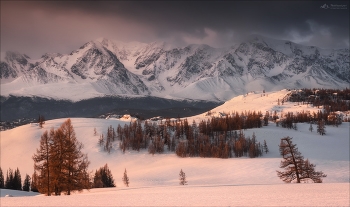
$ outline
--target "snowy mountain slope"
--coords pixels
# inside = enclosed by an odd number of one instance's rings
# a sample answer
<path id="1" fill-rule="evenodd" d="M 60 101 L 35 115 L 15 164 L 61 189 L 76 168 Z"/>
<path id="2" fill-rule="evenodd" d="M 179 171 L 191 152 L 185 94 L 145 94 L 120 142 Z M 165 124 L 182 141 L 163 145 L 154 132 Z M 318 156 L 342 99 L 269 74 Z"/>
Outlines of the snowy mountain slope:
<path id="1" fill-rule="evenodd" d="M 138 76 L 128 71 L 112 52 L 103 47 L 99 42 L 90 42 L 68 55 L 52 54 L 45 54 L 40 59 L 35 61 L 31 60 L 27 57 L 16 54 L 16 56 L 9 52 L 5 62 L 1 64 L 6 65 L 6 70 L 2 69 L 5 82 L 7 76 L 15 79 L 11 82 L 7 81 L 9 84 L 2 84 L 2 92 L 10 90 L 12 94 L 24 94 L 46 96 L 56 98 L 67 98 L 72 97 L 76 100 L 98 96 L 101 92 L 101 95 L 118 94 L 128 94 L 149 95 L 147 88 L 139 78 Z M 41 87 L 46 88 L 46 90 L 40 90 Z M 74 95 L 78 95 L 77 99 Z"/>
<path id="2" fill-rule="evenodd" d="M 34 95 L 75 100 L 106 95 L 147 95 L 171 98 L 211 100 L 228 100 L 233 97 L 254 90 L 263 90 L 270 91 L 285 88 L 312 88 L 316 87 L 325 88 L 343 88 L 348 87 L 350 82 L 349 49 L 323 49 L 311 46 L 305 46 L 282 40 L 277 40 L 259 36 L 250 36 L 245 41 L 227 48 L 213 48 L 207 45 L 189 45 L 185 47 L 176 47 L 166 42 L 154 42 L 149 44 L 133 42 L 129 43 L 124 43 L 101 38 L 91 41 L 69 54 L 46 54 L 37 60 L 32 60 L 27 56 L 16 53 L 8 52 L 4 62 L 0 62 L 1 94 L 7 97 L 9 94 L 26 96 Z M 41 85 L 46 87 L 46 91 L 38 89 Z M 57 91 L 57 84 L 61 86 Z"/>
<path id="3" fill-rule="evenodd" d="M 279 91 L 267 92 L 263 93 L 262 91 L 254 91 L 243 95 L 237 96 L 227 101 L 223 104 L 217 107 L 210 110 L 212 116 L 218 116 L 222 113 L 227 114 L 234 112 L 241 113 L 247 111 L 253 111 L 260 112 L 264 115 L 267 111 L 271 114 L 276 111 L 277 114 L 280 118 L 282 113 L 287 114 L 285 113 L 291 112 L 295 113 L 304 111 L 305 112 L 309 111 L 311 113 L 315 112 L 316 113 L 322 109 L 309 105 L 299 105 L 294 102 L 285 102 L 282 106 L 281 101 L 292 92 L 285 89 Z M 203 119 L 207 119 L 211 116 L 207 116 L 207 112 L 202 114 L 187 118 L 192 122 L 193 119 L 197 122 Z M 350 116 L 349 114 L 345 116 Z M 277 103 L 280 102 L 280 104 Z"/>

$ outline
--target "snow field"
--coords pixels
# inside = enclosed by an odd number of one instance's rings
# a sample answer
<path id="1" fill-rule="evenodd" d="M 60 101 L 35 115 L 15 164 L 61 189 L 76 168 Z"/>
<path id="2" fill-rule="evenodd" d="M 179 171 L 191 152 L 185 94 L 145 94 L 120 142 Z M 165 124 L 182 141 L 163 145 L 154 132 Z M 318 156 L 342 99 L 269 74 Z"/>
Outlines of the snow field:
<path id="1" fill-rule="evenodd" d="M 293 137 L 293 143 L 297 144 L 300 152 L 313 163 L 317 165 L 315 169 L 324 171 L 328 176 L 323 182 L 349 182 L 349 140 L 348 135 L 349 123 L 344 123 L 338 127 L 326 127 L 327 133 L 324 137 L 308 130 L 309 124 L 298 124 L 298 131 L 277 127 L 273 124 L 259 129 L 250 129 L 243 132 L 250 137 L 254 131 L 258 140 L 261 144 L 266 139 L 270 152 L 262 157 L 251 159 L 246 157 L 225 159 L 207 158 L 179 158 L 172 153 L 149 155 L 147 150 L 135 151 L 128 151 L 124 154 L 118 149 L 118 142 L 115 142 L 111 154 L 106 153 L 98 144 L 99 135 L 94 136 L 93 131 L 95 127 L 98 134 L 105 133 L 110 124 L 116 129 L 117 125 L 127 123 L 122 121 L 97 119 L 73 118 L 72 122 L 78 138 L 84 145 L 83 151 L 87 153 L 91 163 L 89 169 L 95 170 L 107 163 L 111 169 L 118 186 L 122 185 L 121 177 L 126 167 L 132 186 L 155 185 L 177 185 L 178 173 L 182 167 L 188 177 L 192 177 L 188 183 L 199 185 L 204 184 L 253 184 L 262 184 L 281 183 L 274 171 L 278 169 L 281 158 L 278 149 L 279 139 L 288 136 Z M 33 162 L 31 158 L 39 144 L 41 134 L 52 127 L 58 128 L 66 119 L 58 119 L 45 122 L 43 130 L 35 125 L 25 125 L 12 130 L 1 132 L 1 165 L 4 172 L 10 167 L 14 169 L 19 166 L 22 176 L 33 173 Z M 263 171 L 264 175 L 260 174 L 259 170 Z M 255 165 L 260 167 L 252 167 Z"/>
<path id="2" fill-rule="evenodd" d="M 290 184 L 268 185 L 211 185 L 192 186 L 194 185 L 180 186 L 131 188 L 122 188 L 94 189 L 81 193 L 77 193 L 70 196 L 53 196 L 11 197 L 1 198 L 1 204 L 4 206 L 349 206 L 349 184 L 345 183 L 326 183 L 324 184 Z"/>
<path id="3" fill-rule="evenodd" d="M 266 139 L 270 152 L 260 157 L 251 159 L 246 157 L 225 159 L 209 158 L 179 158 L 175 154 L 167 152 L 161 154 L 149 155 L 146 149 L 139 152 L 129 150 L 124 154 L 118 149 L 118 142 L 114 142 L 113 149 L 109 155 L 98 144 L 98 138 L 102 133 L 106 136 L 107 128 L 111 125 L 116 129 L 118 125 L 129 124 L 130 121 L 80 118 L 71 118 L 78 140 L 84 144 L 83 152 L 87 153 L 91 163 L 89 167 L 92 172 L 107 163 L 113 175 L 117 188 L 99 189 L 93 189 L 69 196 L 53 197 L 38 196 L 28 197 L 7 197 L 0 200 L 2 206 L 94 206 L 98 205 L 109 206 L 188 206 L 192 205 L 201 206 L 240 206 L 245 205 L 252 206 L 261 205 L 325 206 L 349 206 L 349 196 L 350 192 L 349 183 L 349 123 L 344 122 L 340 127 L 326 126 L 326 136 L 321 136 L 316 133 L 316 124 L 313 132 L 308 131 L 309 123 L 297 123 L 298 130 L 290 130 L 276 126 L 270 122 L 268 126 L 257 129 L 249 129 L 244 131 L 245 135 L 251 137 L 254 131 L 258 142 L 262 143 Z M 1 167 L 5 175 L 8 168 L 14 169 L 18 167 L 23 178 L 26 174 L 33 175 L 33 164 L 32 156 L 38 147 L 41 134 L 52 127 L 57 128 L 67 119 L 47 120 L 42 130 L 35 124 L 26 125 L 10 130 L 1 132 Z M 282 159 L 279 153 L 279 147 L 280 139 L 287 136 L 293 137 L 293 143 L 297 145 L 302 155 L 316 165 L 316 171 L 322 171 L 327 175 L 322 184 L 284 184 L 277 176 L 276 172 Z M 277 106 L 277 98 L 283 98 L 287 91 L 283 90 L 261 97 L 261 93 L 250 93 L 245 96 L 239 96 L 212 110 L 214 112 L 225 112 L 251 110 L 264 112 L 281 108 L 283 112 L 299 110 L 318 110 L 305 105 L 299 106 L 294 103 L 287 103 Z M 186 173 L 188 186 L 179 186 L 178 175 L 181 169 Z M 125 187 L 121 181 L 125 168 L 130 179 L 130 188 Z M 194 120 L 198 121 L 209 118 L 202 114 L 188 118 L 190 124 Z M 10 193 L 16 196 L 25 196 L 1 189 L 1 198 Z M 93 136 L 95 127 L 98 135 Z"/>

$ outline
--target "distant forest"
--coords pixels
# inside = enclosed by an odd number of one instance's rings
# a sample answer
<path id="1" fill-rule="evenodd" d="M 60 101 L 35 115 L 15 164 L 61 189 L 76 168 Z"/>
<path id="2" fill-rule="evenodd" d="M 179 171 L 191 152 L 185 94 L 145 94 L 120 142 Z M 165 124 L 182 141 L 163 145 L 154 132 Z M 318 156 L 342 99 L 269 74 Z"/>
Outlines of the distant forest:
<path id="1" fill-rule="evenodd" d="M 257 142 L 255 134 L 250 137 L 246 137 L 242 129 L 251 128 L 261 128 L 263 123 L 259 120 L 261 115 L 254 112 L 249 112 L 246 119 L 242 118 L 238 113 L 234 116 L 228 116 L 225 118 L 213 118 L 207 121 L 201 121 L 198 125 L 194 122 L 190 125 L 186 119 L 180 120 L 181 119 L 173 120 L 167 119 L 165 122 L 155 123 L 144 122 L 143 127 L 141 122 L 137 121 L 123 126 L 118 125 L 117 131 L 111 126 L 107 129 L 106 138 L 102 134 L 99 139 L 99 143 L 107 152 L 111 152 L 113 141 L 120 140 L 119 148 L 124 152 L 127 150 L 133 150 L 148 149 L 149 154 L 162 153 L 166 150 L 174 152 L 180 157 L 207 157 L 224 158 L 248 156 L 252 158 L 257 157 L 268 151 L 266 142 L 262 143 Z"/>
<path id="2" fill-rule="evenodd" d="M 101 135 L 98 142 L 107 152 L 111 152 L 113 142 L 119 140 L 119 148 L 124 152 L 127 150 L 133 150 L 148 149 L 149 154 L 162 153 L 166 150 L 171 152 L 175 152 L 179 157 L 204 157 L 225 158 L 246 156 L 252 158 L 260 156 L 268 152 L 268 147 L 266 141 L 263 143 L 257 142 L 255 133 L 250 137 L 244 134 L 244 129 L 258 128 L 266 126 L 272 121 L 278 126 L 285 128 L 297 130 L 297 123 L 310 123 L 310 132 L 313 130 L 312 124 L 317 124 L 317 132 L 321 135 L 326 134 L 325 125 L 330 125 L 337 126 L 344 121 L 348 121 L 335 112 L 349 110 L 350 90 L 318 89 L 303 89 L 301 90 L 294 90 L 277 103 L 283 105 L 286 101 L 295 102 L 299 104 L 312 104 L 321 109 L 317 112 L 304 111 L 295 113 L 290 112 L 278 114 L 275 110 L 273 113 L 267 112 L 246 111 L 241 113 L 233 112 L 227 114 L 222 112 L 219 117 L 215 117 L 211 116 L 211 111 L 207 112 L 208 120 L 203 120 L 199 123 L 193 122 L 189 124 L 187 119 L 172 119 L 168 118 L 159 122 L 145 121 L 143 125 L 139 120 L 123 126 L 118 125 L 116 131 L 111 125 L 107 130 L 106 136 Z"/>
<path id="3" fill-rule="evenodd" d="M 347 88 L 342 90 L 338 89 L 302 89 L 293 91 L 289 96 L 285 97 L 284 101 L 297 102 L 301 104 L 312 104 L 313 106 L 318 108 L 323 107 L 326 111 L 328 113 L 339 111 L 346 111 L 350 110 L 350 89 Z"/>

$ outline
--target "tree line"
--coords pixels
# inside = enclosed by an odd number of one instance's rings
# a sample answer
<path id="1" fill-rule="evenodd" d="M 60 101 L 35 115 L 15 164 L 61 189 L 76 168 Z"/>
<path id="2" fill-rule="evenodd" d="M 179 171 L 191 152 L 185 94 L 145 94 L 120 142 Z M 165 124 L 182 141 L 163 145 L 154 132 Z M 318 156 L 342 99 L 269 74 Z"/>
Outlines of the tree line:
<path id="1" fill-rule="evenodd" d="M 327 111 L 323 112 L 319 110 L 317 113 L 315 112 L 312 113 L 303 111 L 295 113 L 295 114 L 292 112 L 288 112 L 284 114 L 282 114 L 283 118 L 282 118 L 277 121 L 276 122 L 276 126 L 280 126 L 284 128 L 293 129 L 297 130 L 297 123 L 309 123 L 310 125 L 309 129 L 312 133 L 313 129 L 313 125 L 314 123 L 317 127 L 317 132 L 321 135 L 327 134 L 326 133 L 326 125 L 332 125 L 338 127 L 341 123 L 342 125 L 342 120 L 340 116 L 339 116 L 334 113 L 328 113 Z"/>
<path id="2" fill-rule="evenodd" d="M 31 182 L 31 177 L 26 174 L 25 179 L 22 186 L 21 181 L 21 175 L 18 168 L 14 171 L 10 168 L 7 172 L 6 181 L 0 166 L 0 188 L 4 189 L 21 190 L 26 191 L 39 192 L 37 188 L 36 189 L 36 184 L 41 185 L 38 180 L 38 177 L 33 175 L 33 180 L 37 180 L 37 181 Z M 94 176 L 90 178 L 90 187 L 86 189 L 93 188 L 99 188 L 116 187 L 112 173 L 107 164 L 95 171 Z M 122 179 L 125 186 L 129 188 L 130 180 L 127 174 L 126 168 L 123 174 Z M 185 173 L 181 170 L 179 175 L 180 185 L 186 185 L 187 183 L 186 177 Z M 46 195 L 50 195 L 47 192 Z"/>
<path id="3" fill-rule="evenodd" d="M 297 91 L 292 92 L 292 94 L 287 97 L 286 96 L 286 101 L 295 102 L 299 104 L 311 104 L 316 107 L 319 107 L 328 108 L 329 112 L 343 111 L 347 111 L 350 110 L 350 104 L 349 106 L 350 96 L 350 89 L 346 88 L 347 89 L 324 89 L 320 88 L 308 89 L 304 88 L 306 89 L 301 89 Z"/>
<path id="4" fill-rule="evenodd" d="M 181 119 L 173 120 L 167 119 L 159 124 L 145 121 L 143 127 L 141 121 L 132 122 L 123 126 L 118 125 L 117 130 L 110 126 L 107 130 L 106 136 L 101 135 L 98 142 L 105 151 L 110 152 L 114 141 L 119 140 L 119 148 L 124 152 L 129 149 L 138 151 L 141 149 L 147 149 L 150 154 L 162 153 L 166 150 L 176 153 L 180 157 L 206 157 L 225 158 L 246 156 L 252 158 L 262 156 L 263 152 L 268 153 L 268 148 L 265 140 L 263 144 L 257 142 L 255 133 L 250 137 L 245 136 L 242 129 L 253 128 L 259 128 L 266 124 L 261 120 L 265 119 L 260 112 L 249 112 L 229 114 L 222 118 L 217 118 L 213 117 L 205 121 L 203 120 L 197 125 L 194 120 L 190 125 L 186 119 L 180 120 Z M 95 128 L 93 133 L 96 134 Z"/>
<path id="5" fill-rule="evenodd" d="M 320 109 L 318 112 L 314 112 L 304 111 L 293 113 L 294 112 L 281 113 L 281 117 L 278 121 L 274 120 L 275 121 L 277 126 L 281 125 L 282 127 L 291 129 L 295 123 L 307 123 L 316 124 L 320 121 L 323 121 L 325 125 L 332 125 L 337 127 L 338 125 L 342 124 L 342 120 L 341 117 L 334 113 L 330 113 L 329 111 L 325 110 L 322 112 Z"/>
<path id="6" fill-rule="evenodd" d="M 12 170 L 10 167 L 6 173 L 6 179 L 0 166 L 0 188 L 5 189 L 19 190 L 28 191 L 30 190 L 31 180 L 31 178 L 27 173 L 24 180 L 22 185 L 22 183 L 21 174 L 18 168 L 16 170 Z"/>
<path id="7" fill-rule="evenodd" d="M 345 119 L 343 120 L 341 116 L 334 113 L 337 111 L 346 111 L 350 110 L 350 89 L 346 89 L 342 90 L 338 89 L 307 89 L 295 90 L 290 94 L 283 98 L 281 102 L 282 104 L 286 101 L 295 102 L 299 105 L 300 104 L 311 104 L 318 108 L 322 107 L 324 109 L 317 112 L 310 113 L 309 111 L 296 112 L 298 113 L 289 112 L 285 114 L 281 113 L 281 117 L 278 117 L 275 110 L 273 117 L 269 118 L 276 122 L 276 126 L 281 126 L 285 128 L 292 129 L 297 129 L 297 123 L 305 123 L 316 124 L 319 130 L 317 131 L 320 135 L 324 135 L 326 131 L 325 130 L 325 125 L 332 125 L 338 127 L 338 125 L 342 124 L 342 121 L 350 121 Z M 280 103 L 279 99 L 277 103 Z"/>

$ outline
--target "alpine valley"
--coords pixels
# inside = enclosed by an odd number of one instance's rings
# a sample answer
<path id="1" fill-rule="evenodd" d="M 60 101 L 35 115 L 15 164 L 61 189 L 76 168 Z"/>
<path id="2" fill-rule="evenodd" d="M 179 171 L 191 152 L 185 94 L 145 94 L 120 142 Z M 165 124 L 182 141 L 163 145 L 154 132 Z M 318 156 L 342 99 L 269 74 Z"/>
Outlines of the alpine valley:
<path id="1" fill-rule="evenodd" d="M 349 49 L 323 49 L 312 46 L 306 46 L 283 40 L 277 40 L 255 35 L 242 42 L 225 48 L 214 48 L 207 45 L 189 45 L 185 47 L 177 47 L 165 42 L 155 42 L 148 44 L 136 42 L 125 43 L 101 38 L 89 42 L 69 54 L 48 53 L 43 55 L 40 59 L 32 59 L 26 55 L 15 52 L 7 52 L 5 58 L 0 64 L 1 92 L 1 103 L 2 111 L 7 111 L 8 115 L 1 113 L 1 120 L 8 120 L 10 116 L 23 117 L 25 111 L 36 117 L 40 110 L 40 103 L 50 102 L 52 106 L 65 102 L 64 107 L 75 107 L 81 109 L 81 113 L 72 116 L 91 116 L 117 109 L 132 108 L 133 103 L 128 107 L 131 99 L 144 104 L 138 108 L 142 110 L 154 105 L 152 110 L 167 109 L 164 105 L 168 105 L 172 108 L 179 103 L 181 110 L 174 110 L 178 113 L 185 108 L 192 109 L 208 110 L 233 97 L 255 90 L 262 90 L 271 91 L 286 88 L 344 88 L 349 87 L 350 80 L 349 59 Z M 130 100 L 122 106 L 112 106 L 108 104 L 109 99 Z M 56 118 L 73 115 L 63 114 L 63 107 L 51 113 L 48 118 Z M 94 107 L 94 113 L 86 111 L 82 104 L 78 107 L 73 105 L 83 101 L 88 102 L 89 108 Z M 101 98 L 105 100 L 105 107 L 96 107 Z M 14 108 L 15 104 L 20 105 L 20 110 Z M 198 110 L 186 116 L 198 114 Z"/>

